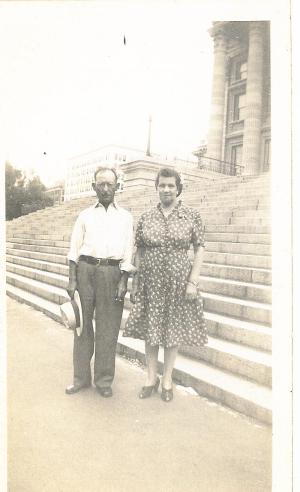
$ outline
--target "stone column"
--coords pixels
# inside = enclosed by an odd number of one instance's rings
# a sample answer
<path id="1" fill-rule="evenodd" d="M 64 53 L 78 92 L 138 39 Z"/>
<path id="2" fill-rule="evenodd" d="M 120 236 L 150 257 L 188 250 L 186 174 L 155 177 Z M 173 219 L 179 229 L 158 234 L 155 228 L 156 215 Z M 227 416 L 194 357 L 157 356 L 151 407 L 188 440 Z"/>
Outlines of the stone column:
<path id="1" fill-rule="evenodd" d="M 262 117 L 262 102 L 263 80 L 263 33 L 264 21 L 249 22 L 249 45 L 247 69 L 247 83 L 246 104 L 244 125 L 243 148 L 243 161 L 244 169 L 242 173 L 252 175 L 258 173 L 260 168 L 261 127 Z"/>
<path id="2" fill-rule="evenodd" d="M 207 147 L 207 157 L 209 157 L 220 160 L 222 159 L 223 127 L 224 116 L 226 70 L 226 56 L 227 42 L 224 30 L 222 28 L 211 33 L 214 37 L 214 62 L 212 87 L 211 110 Z"/>

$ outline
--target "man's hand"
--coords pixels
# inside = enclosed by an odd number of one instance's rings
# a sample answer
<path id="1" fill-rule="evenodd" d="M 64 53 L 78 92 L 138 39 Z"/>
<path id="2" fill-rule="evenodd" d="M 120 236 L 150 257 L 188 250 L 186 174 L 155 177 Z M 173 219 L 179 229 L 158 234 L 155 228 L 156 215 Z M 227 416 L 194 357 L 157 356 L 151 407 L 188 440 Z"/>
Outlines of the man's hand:
<path id="1" fill-rule="evenodd" d="M 128 274 L 123 274 L 120 279 L 116 290 L 115 296 L 115 300 L 120 302 L 125 300 L 124 299 L 127 291 Z"/>
<path id="2" fill-rule="evenodd" d="M 68 294 L 71 299 L 74 299 L 74 295 L 77 288 L 77 283 L 76 279 L 69 279 L 69 283 L 67 289 L 66 289 Z"/>

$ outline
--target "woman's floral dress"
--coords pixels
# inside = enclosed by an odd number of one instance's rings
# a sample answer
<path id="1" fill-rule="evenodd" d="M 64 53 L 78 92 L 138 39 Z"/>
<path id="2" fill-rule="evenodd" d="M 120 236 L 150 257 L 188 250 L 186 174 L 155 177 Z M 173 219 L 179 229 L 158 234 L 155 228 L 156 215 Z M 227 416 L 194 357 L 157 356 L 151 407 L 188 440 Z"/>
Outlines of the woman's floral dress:
<path id="1" fill-rule="evenodd" d="M 168 217 L 163 216 L 160 204 L 146 212 L 139 219 L 136 232 L 135 243 L 137 247 L 141 246 L 145 248 L 145 254 L 139 269 L 138 291 L 136 297 L 136 301 L 127 320 L 123 336 L 143 339 L 153 346 L 160 345 L 168 348 L 181 345 L 194 346 L 202 346 L 207 343 L 207 334 L 205 322 L 203 316 L 203 302 L 199 291 L 195 301 L 186 301 L 185 296 L 187 282 L 191 269 L 191 262 L 188 257 L 188 251 L 191 245 L 204 246 L 204 237 L 201 216 L 197 210 L 184 206 L 179 202 Z"/>

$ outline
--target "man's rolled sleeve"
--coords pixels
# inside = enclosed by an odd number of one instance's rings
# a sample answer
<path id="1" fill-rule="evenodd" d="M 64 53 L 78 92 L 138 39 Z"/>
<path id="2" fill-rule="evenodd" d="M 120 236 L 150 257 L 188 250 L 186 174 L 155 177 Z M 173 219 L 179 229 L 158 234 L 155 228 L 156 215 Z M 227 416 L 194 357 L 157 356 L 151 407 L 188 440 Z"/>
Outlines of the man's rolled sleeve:
<path id="1" fill-rule="evenodd" d="M 73 261 L 76 263 L 78 262 L 79 254 L 80 249 L 83 243 L 84 235 L 84 224 L 81 215 L 79 215 L 76 221 L 72 232 L 70 244 L 70 249 L 68 254 L 67 257 L 69 261 Z"/>
<path id="2" fill-rule="evenodd" d="M 131 213 L 128 217 L 128 223 L 127 236 L 124 251 L 124 255 L 122 260 L 120 263 L 120 269 L 125 271 L 129 273 L 132 273 L 136 271 L 136 269 L 132 263 L 133 249 L 133 219 L 131 215 Z"/>

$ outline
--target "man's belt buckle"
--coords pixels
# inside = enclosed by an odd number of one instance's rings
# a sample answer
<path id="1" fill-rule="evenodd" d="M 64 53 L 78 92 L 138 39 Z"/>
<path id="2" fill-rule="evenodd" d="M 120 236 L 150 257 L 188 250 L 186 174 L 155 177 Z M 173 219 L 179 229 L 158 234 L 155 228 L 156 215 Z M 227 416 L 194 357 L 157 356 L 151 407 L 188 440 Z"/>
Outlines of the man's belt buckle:
<path id="1" fill-rule="evenodd" d="M 97 266 L 102 265 L 106 266 L 109 265 L 109 259 L 97 258 L 96 261 L 96 263 L 95 263 Z"/>

